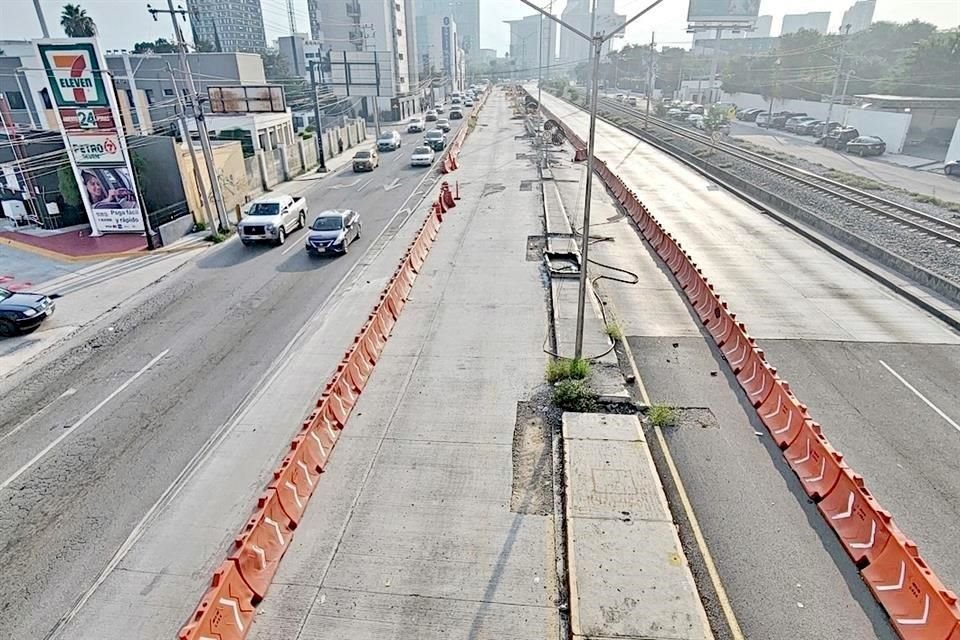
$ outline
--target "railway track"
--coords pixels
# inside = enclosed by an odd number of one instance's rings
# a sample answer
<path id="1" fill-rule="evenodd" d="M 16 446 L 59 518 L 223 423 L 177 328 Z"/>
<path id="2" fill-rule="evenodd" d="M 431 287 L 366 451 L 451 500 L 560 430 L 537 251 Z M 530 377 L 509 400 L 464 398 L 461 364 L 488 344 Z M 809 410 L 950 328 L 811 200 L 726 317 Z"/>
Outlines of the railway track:
<path id="1" fill-rule="evenodd" d="M 871 215 L 885 218 L 914 233 L 960 248 L 960 225 L 945 219 L 899 203 L 773 159 L 730 143 L 712 140 L 709 135 L 651 116 L 650 124 L 675 135 L 706 145 L 752 165 L 770 172 L 803 188 L 814 190 L 830 200 L 854 207 Z M 609 98 L 601 98 L 601 111 L 641 121 L 646 117 L 643 111 L 624 106 Z M 651 135 L 635 125 L 626 125 L 627 130 L 640 137 Z"/>

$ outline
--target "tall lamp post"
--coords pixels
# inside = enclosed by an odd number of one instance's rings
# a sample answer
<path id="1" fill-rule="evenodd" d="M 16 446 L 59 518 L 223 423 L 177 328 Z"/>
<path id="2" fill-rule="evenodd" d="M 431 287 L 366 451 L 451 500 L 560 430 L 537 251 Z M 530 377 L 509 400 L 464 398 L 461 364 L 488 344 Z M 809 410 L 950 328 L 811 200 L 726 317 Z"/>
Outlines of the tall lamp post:
<path id="1" fill-rule="evenodd" d="M 596 32 L 596 8 L 597 0 L 592 1 L 590 36 L 534 4 L 529 0 L 520 0 L 525 4 L 551 20 L 591 43 L 592 78 L 588 143 L 587 174 L 580 251 L 581 255 L 574 359 L 582 358 L 585 304 L 586 300 L 590 221 L 595 143 L 595 136 L 599 90 L 599 64 L 603 45 L 626 27 L 663 2 L 663 0 L 655 0 L 641 11 L 607 34 Z"/>

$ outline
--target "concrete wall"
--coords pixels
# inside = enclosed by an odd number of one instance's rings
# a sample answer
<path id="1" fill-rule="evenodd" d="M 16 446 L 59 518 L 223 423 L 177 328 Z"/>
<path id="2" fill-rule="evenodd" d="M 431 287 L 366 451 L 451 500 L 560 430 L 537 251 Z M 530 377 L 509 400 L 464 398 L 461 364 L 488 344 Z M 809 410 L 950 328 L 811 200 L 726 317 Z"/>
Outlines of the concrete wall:
<path id="1" fill-rule="evenodd" d="M 910 113 L 900 113 L 873 111 L 854 108 L 849 108 L 846 113 L 845 123 L 849 126 L 856 127 L 861 135 L 878 136 L 885 141 L 888 153 L 902 153 L 912 118 Z"/>
<path id="2" fill-rule="evenodd" d="M 179 167 L 174 138 L 162 136 L 128 136 L 127 141 L 134 163 L 139 159 L 144 172 L 139 184 L 141 196 L 150 215 L 164 209 L 170 215 L 189 212 L 189 204 L 186 199 L 183 180 Z"/>
<path id="3" fill-rule="evenodd" d="M 945 161 L 960 160 L 960 120 L 958 120 L 955 127 L 950 144 L 949 144 L 947 153 L 945 157 Z"/>
<path id="4" fill-rule="evenodd" d="M 774 101 L 773 112 L 784 111 L 804 112 L 813 117 L 825 120 L 829 106 L 828 103 L 791 99 L 778 99 Z M 759 94 L 739 93 L 722 93 L 722 100 L 726 102 L 732 102 L 741 108 L 757 108 L 768 109 L 769 101 Z M 832 120 L 842 122 L 849 107 L 845 105 L 834 104 L 831 116 Z"/>
<path id="5" fill-rule="evenodd" d="M 225 207 L 229 212 L 238 204 L 245 203 L 251 190 L 251 184 L 256 184 L 260 181 L 257 175 L 257 183 L 251 183 L 248 179 L 241 142 L 218 141 L 213 144 L 214 162 L 219 179 Z M 178 160 L 185 197 L 196 222 L 205 222 L 205 216 L 190 157 L 185 145 L 177 145 L 179 153 Z M 213 195 L 202 155 L 196 144 L 195 149 L 200 168 L 201 179 L 210 203 L 211 211 L 215 212 Z"/>

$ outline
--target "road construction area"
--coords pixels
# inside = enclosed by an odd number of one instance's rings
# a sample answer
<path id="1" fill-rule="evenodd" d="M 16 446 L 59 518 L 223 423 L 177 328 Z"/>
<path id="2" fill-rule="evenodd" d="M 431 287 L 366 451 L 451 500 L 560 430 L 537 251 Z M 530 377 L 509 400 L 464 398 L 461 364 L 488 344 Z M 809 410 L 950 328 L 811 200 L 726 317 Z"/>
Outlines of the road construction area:
<path id="1" fill-rule="evenodd" d="M 899 595 L 914 573 L 883 574 L 898 539 L 882 527 L 854 562 L 850 542 L 830 523 L 868 511 L 822 499 L 842 481 L 796 475 L 797 456 L 780 441 L 803 442 L 806 419 L 778 434 L 757 411 L 772 395 L 735 364 L 752 350 L 714 339 L 727 308 L 692 285 L 694 273 L 646 222 L 637 199 L 684 248 L 752 337 L 769 362 L 812 416 L 946 587 L 960 584 L 960 556 L 951 534 L 960 526 L 960 481 L 953 469 L 960 454 L 960 404 L 953 389 L 960 376 L 960 335 L 950 324 L 684 165 L 609 123 L 598 122 L 583 327 L 584 363 L 574 356 L 587 167 L 577 139 L 587 137 L 588 114 L 544 92 L 543 105 L 569 140 L 543 145 L 542 124 L 521 87 L 492 88 L 450 137 L 463 136 L 439 168 L 410 168 L 407 153 L 421 134 L 403 134 L 403 150 L 383 154 L 377 171 L 300 178 L 278 189 L 307 199 L 312 217 L 327 209 L 352 209 L 362 218 L 362 235 L 342 257 L 310 258 L 300 230 L 282 246 L 243 247 L 237 239 L 178 255 L 176 267 L 145 280 L 109 308 L 87 314 L 2 370 L 0 430 L 0 636 L 20 639 L 369 640 L 392 638 L 706 640 L 958 639 L 954 602 L 932 591 L 925 611 Z"/>

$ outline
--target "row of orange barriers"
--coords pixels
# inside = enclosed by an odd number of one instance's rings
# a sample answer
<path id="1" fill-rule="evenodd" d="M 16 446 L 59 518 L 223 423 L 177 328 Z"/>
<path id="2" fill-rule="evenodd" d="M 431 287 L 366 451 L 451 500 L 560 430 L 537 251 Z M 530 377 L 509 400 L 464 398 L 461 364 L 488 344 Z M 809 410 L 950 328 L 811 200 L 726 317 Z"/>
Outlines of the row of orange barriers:
<path id="1" fill-rule="evenodd" d="M 696 314 L 718 346 L 744 392 L 804 488 L 859 570 L 864 581 L 888 614 L 897 634 L 905 640 L 960 640 L 960 611 L 955 594 L 947 589 L 921 557 L 916 546 L 895 524 L 890 514 L 879 505 L 861 478 L 844 463 L 843 455 L 833 448 L 806 408 L 792 392 L 788 383 L 780 378 L 750 334 L 683 248 L 660 224 L 630 188 L 602 160 L 594 159 L 595 170 L 675 277 Z M 563 124 L 567 136 L 578 148 L 578 158 L 585 157 L 583 140 Z"/>
<path id="2" fill-rule="evenodd" d="M 246 637 L 255 616 L 257 604 L 264 598 L 316 486 L 351 412 L 368 381 L 409 295 L 415 280 L 439 231 L 445 210 L 457 206 L 448 185 L 444 181 L 437 199 L 375 307 L 325 387 L 316 407 L 304 421 L 246 524 L 235 540 L 232 551 L 215 572 L 211 584 L 187 623 L 179 632 L 179 640 L 240 640 Z"/>
<path id="3" fill-rule="evenodd" d="M 468 126 L 461 126 L 453 140 L 448 147 L 448 150 L 444 157 L 444 161 L 440 166 L 442 173 L 446 174 L 455 170 L 459 167 L 458 160 L 461 149 L 468 130 Z M 471 121 L 475 121 L 477 116 L 484 105 L 491 90 L 487 89 L 478 100 L 473 109 L 472 113 L 469 117 Z"/>

